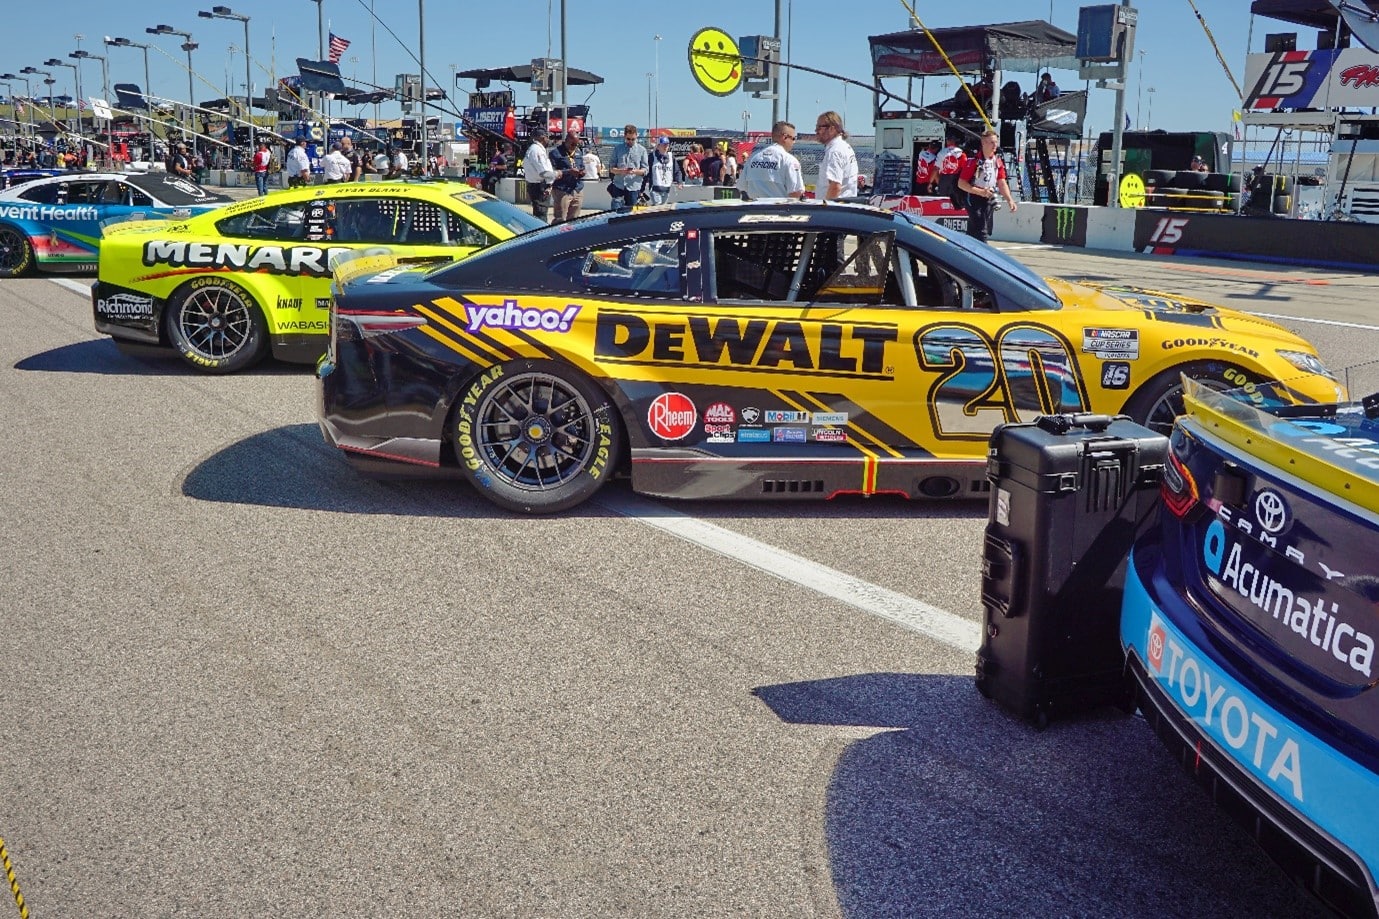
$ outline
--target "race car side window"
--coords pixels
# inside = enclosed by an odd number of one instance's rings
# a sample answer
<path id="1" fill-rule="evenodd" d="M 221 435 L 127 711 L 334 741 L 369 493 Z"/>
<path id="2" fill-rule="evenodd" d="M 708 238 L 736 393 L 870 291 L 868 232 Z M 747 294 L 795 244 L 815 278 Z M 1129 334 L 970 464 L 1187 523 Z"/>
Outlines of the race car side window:
<path id="1" fill-rule="evenodd" d="M 59 203 L 59 197 L 62 183 L 54 182 L 37 185 L 29 185 L 18 195 L 21 199 L 35 203 L 52 204 Z"/>
<path id="2" fill-rule="evenodd" d="M 106 184 L 104 181 L 75 181 L 65 183 L 65 204 L 101 204 Z"/>
<path id="3" fill-rule="evenodd" d="M 748 232 L 714 232 L 712 241 L 713 261 L 713 300 L 783 301 L 789 298 L 801 265 L 808 262 L 810 248 L 817 234 L 773 230 Z"/>
<path id="4" fill-rule="evenodd" d="M 799 297 L 793 299 L 868 306 L 903 305 L 900 282 L 893 269 L 891 254 L 895 235 L 889 232 L 862 235 L 829 232 L 818 234 L 818 242 L 812 249 L 809 270 L 806 275 L 814 284 L 801 284 Z"/>
<path id="5" fill-rule="evenodd" d="M 661 298 L 681 296 L 681 239 L 677 236 L 636 240 L 570 255 L 557 260 L 551 267 L 552 271 L 594 292 Z"/>
<path id="6" fill-rule="evenodd" d="M 270 240 L 296 240 L 303 237 L 305 230 L 305 217 L 306 205 L 303 201 L 276 205 L 270 205 L 222 219 L 215 226 L 223 236 Z"/>
<path id="7" fill-rule="evenodd" d="M 342 243 L 386 244 L 401 242 L 401 232 L 406 216 L 407 202 L 389 198 L 338 199 L 335 204 L 335 241 Z"/>

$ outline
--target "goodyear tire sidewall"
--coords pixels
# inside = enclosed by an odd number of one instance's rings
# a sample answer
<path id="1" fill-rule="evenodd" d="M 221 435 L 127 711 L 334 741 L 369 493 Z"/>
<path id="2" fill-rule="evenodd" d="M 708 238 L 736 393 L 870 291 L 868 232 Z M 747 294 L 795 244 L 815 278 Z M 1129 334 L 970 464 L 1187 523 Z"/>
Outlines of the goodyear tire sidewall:
<path id="1" fill-rule="evenodd" d="M 210 373 L 230 373 L 247 367 L 258 361 L 266 350 L 266 322 L 255 298 L 242 286 L 227 279 L 218 277 L 196 277 L 177 290 L 172 300 L 172 308 L 166 311 L 168 338 L 181 358 L 193 366 Z M 198 352 L 183 340 L 179 331 L 181 314 L 187 300 L 195 293 L 210 288 L 230 290 L 244 303 L 250 314 L 251 331 L 243 346 L 230 356 L 223 358 L 210 358 Z"/>
<path id="2" fill-rule="evenodd" d="M 594 383 L 568 366 L 551 361 L 519 360 L 493 366 L 474 377 L 459 392 L 451 428 L 451 439 L 456 459 L 463 474 L 485 497 L 504 508 L 525 513 L 554 513 L 582 503 L 594 494 L 615 471 L 619 457 L 621 420 L 610 397 Z M 513 377 L 527 373 L 550 374 L 578 391 L 590 407 L 595 444 L 588 462 L 570 479 L 548 490 L 536 491 L 514 486 L 496 471 L 477 435 L 480 425 L 480 411 L 488 395 Z"/>

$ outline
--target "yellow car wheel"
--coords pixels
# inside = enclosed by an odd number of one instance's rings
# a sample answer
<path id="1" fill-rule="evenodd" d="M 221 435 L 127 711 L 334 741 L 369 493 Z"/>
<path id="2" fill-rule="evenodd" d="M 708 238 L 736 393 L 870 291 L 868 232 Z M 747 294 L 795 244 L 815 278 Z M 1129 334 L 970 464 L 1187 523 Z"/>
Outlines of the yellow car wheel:
<path id="1" fill-rule="evenodd" d="M 244 288 L 224 278 L 202 277 L 191 281 L 175 293 L 166 314 L 166 328 L 169 341 L 183 359 L 197 369 L 210 373 L 231 373 L 253 365 L 263 358 L 268 350 L 266 323 L 261 310 L 253 298 Z"/>
<path id="2" fill-rule="evenodd" d="M 1156 375 L 1142 385 L 1125 405 L 1123 411 L 1138 423 L 1166 436 L 1171 432 L 1175 419 L 1184 412 L 1182 376 L 1186 376 L 1216 390 L 1224 391 L 1242 385 L 1226 381 L 1226 374 L 1239 375 L 1252 381 L 1255 376 L 1229 364 L 1214 362 L 1199 362 L 1172 368 Z"/>

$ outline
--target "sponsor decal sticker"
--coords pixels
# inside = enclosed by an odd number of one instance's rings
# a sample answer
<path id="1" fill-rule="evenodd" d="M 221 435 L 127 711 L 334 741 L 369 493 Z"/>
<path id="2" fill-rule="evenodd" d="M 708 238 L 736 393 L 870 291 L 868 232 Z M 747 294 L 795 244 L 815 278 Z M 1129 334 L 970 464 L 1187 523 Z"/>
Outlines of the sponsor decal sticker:
<path id="1" fill-rule="evenodd" d="M 1102 388 L 1110 390 L 1123 390 L 1129 388 L 1131 375 L 1129 362 L 1121 361 L 1110 361 L 1103 364 L 1102 379 Z"/>
<path id="2" fill-rule="evenodd" d="M 113 318 L 131 319 L 146 318 L 153 318 L 153 297 L 134 294 L 121 293 L 99 299 L 96 304 L 96 309 L 100 314 Z"/>
<path id="3" fill-rule="evenodd" d="M 1128 360 L 1139 359 L 1139 330 L 1127 329 L 1084 328 L 1083 352 L 1092 354 L 1100 358 L 1116 358 Z"/>
<path id="4" fill-rule="evenodd" d="M 761 423 L 762 413 L 760 409 L 755 407 L 744 407 L 741 412 L 742 423 L 749 425 L 756 425 Z"/>
<path id="5" fill-rule="evenodd" d="M 778 427 L 771 429 L 772 441 L 780 443 L 805 443 L 807 440 L 807 429 L 799 427 Z"/>
<path id="6" fill-rule="evenodd" d="M 722 425 L 731 425 L 736 423 L 736 412 L 729 404 L 719 402 L 708 405 L 704 412 L 704 422 L 706 427 L 711 424 Z"/>
<path id="7" fill-rule="evenodd" d="M 813 424 L 822 426 L 825 425 L 844 425 L 848 424 L 849 418 L 849 414 L 845 412 L 814 412 L 811 419 Z"/>
<path id="8" fill-rule="evenodd" d="M 766 443 L 771 441 L 771 430 L 764 428 L 739 428 L 737 435 L 738 442 L 747 443 Z"/>
<path id="9" fill-rule="evenodd" d="M 522 308 L 515 299 L 506 299 L 501 306 L 466 305 L 468 323 L 467 330 L 472 333 L 486 329 L 523 330 L 557 332 L 569 332 L 572 323 L 582 307 L 578 304 L 570 304 L 561 309 Z"/>
<path id="10" fill-rule="evenodd" d="M 827 427 L 829 428 L 815 428 L 812 432 L 813 440 L 822 443 L 848 443 L 848 434 L 846 430 L 839 428 Z"/>
<path id="11" fill-rule="evenodd" d="M 678 391 L 660 394 L 651 404 L 648 411 L 648 426 L 654 435 L 664 440 L 673 441 L 684 439 L 694 430 L 698 419 L 697 410 L 693 401 Z"/>
<path id="12" fill-rule="evenodd" d="M 144 244 L 142 262 L 147 267 L 157 266 L 228 269 L 237 269 L 279 275 L 326 277 L 330 275 L 332 261 L 353 251 L 343 247 L 253 245 L 225 243 L 191 243 L 183 241 L 150 240 Z"/>
<path id="13" fill-rule="evenodd" d="M 765 414 L 765 424 L 786 424 L 807 423 L 810 418 L 810 413 L 801 411 L 767 410 Z"/>
<path id="14" fill-rule="evenodd" d="M 1170 350 L 1196 347 L 1230 351 L 1258 358 L 1259 354 L 1257 350 L 1237 342 L 1218 337 L 1204 337 L 1202 338 L 1181 338 L 1163 341 L 1160 346 L 1164 350 Z"/>

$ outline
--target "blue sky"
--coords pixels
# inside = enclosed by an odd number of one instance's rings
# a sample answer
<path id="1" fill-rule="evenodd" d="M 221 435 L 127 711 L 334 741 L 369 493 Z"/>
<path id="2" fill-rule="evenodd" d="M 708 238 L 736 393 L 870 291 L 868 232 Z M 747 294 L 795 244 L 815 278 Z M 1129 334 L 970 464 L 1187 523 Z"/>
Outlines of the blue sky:
<path id="1" fill-rule="evenodd" d="M 775 0 L 733 0 L 711 15 L 697 11 L 706 5 L 617 0 L 564 0 L 569 63 L 606 78 L 591 97 L 587 87 L 571 87 L 570 103 L 589 102 L 592 124 L 647 123 L 649 104 L 663 126 L 741 128 L 768 129 L 772 104 L 741 93 L 726 97 L 711 96 L 692 81 L 687 60 L 688 41 L 697 29 L 713 25 L 735 36 L 773 32 Z M 144 28 L 162 23 L 190 32 L 201 47 L 193 53 L 197 101 L 224 95 L 227 78 L 240 93 L 244 78 L 243 46 L 245 29 L 239 21 L 198 18 L 197 11 L 213 5 L 155 0 L 122 5 L 102 0 L 62 0 L 50 8 L 34 7 L 32 16 L 7 15 L 0 36 L 0 71 L 18 72 L 24 65 L 53 70 L 57 93 L 73 92 L 71 68 L 42 66 L 49 57 L 67 58 L 76 47 L 107 56 L 111 82 L 143 83 L 143 54 L 139 49 L 103 46 L 106 34 L 154 44 L 148 54 L 153 94 L 185 101 L 188 83 L 180 37 L 147 35 Z M 366 81 L 392 86 L 394 74 L 418 69 L 408 54 L 417 46 L 420 8 L 424 3 L 427 69 L 439 84 L 452 86 L 451 71 L 525 63 L 538 56 L 559 56 L 561 0 L 429 0 L 324 0 L 321 8 L 330 30 L 352 42 L 341 61 L 343 76 Z M 1140 0 L 1137 54 L 1128 85 L 1126 109 L 1132 122 L 1151 128 L 1229 131 L 1237 98 L 1187 0 Z M 900 0 L 782 0 L 782 38 L 790 41 L 793 61 L 869 82 L 868 35 L 906 29 L 909 16 Z M 248 17 L 256 94 L 260 93 L 275 63 L 278 75 L 295 72 L 294 58 L 317 54 L 317 0 L 234 0 L 229 8 Z M 841 111 L 854 133 L 870 133 L 870 93 L 797 70 L 791 77 L 787 114 L 801 125 L 826 108 Z M 1196 0 L 1237 81 L 1242 81 L 1250 21 L 1248 0 Z M 1072 33 L 1085 0 L 983 0 L 980 21 L 999 22 L 1041 17 Z M 916 0 L 917 13 L 929 28 L 972 24 L 972 4 Z M 1088 124 L 1097 131 L 1111 126 L 1115 94 L 1093 88 Z M 99 61 L 83 64 L 83 90 L 100 85 Z M 1293 31 L 1291 27 L 1258 19 L 1253 40 L 1258 48 L 1264 31 Z M 1054 72 L 1064 90 L 1082 87 L 1074 72 Z M 1299 48 L 1315 47 L 1312 36 L 1299 35 Z M 384 105 L 383 117 L 397 116 L 397 107 Z M 524 86 L 517 102 L 535 101 Z"/>

